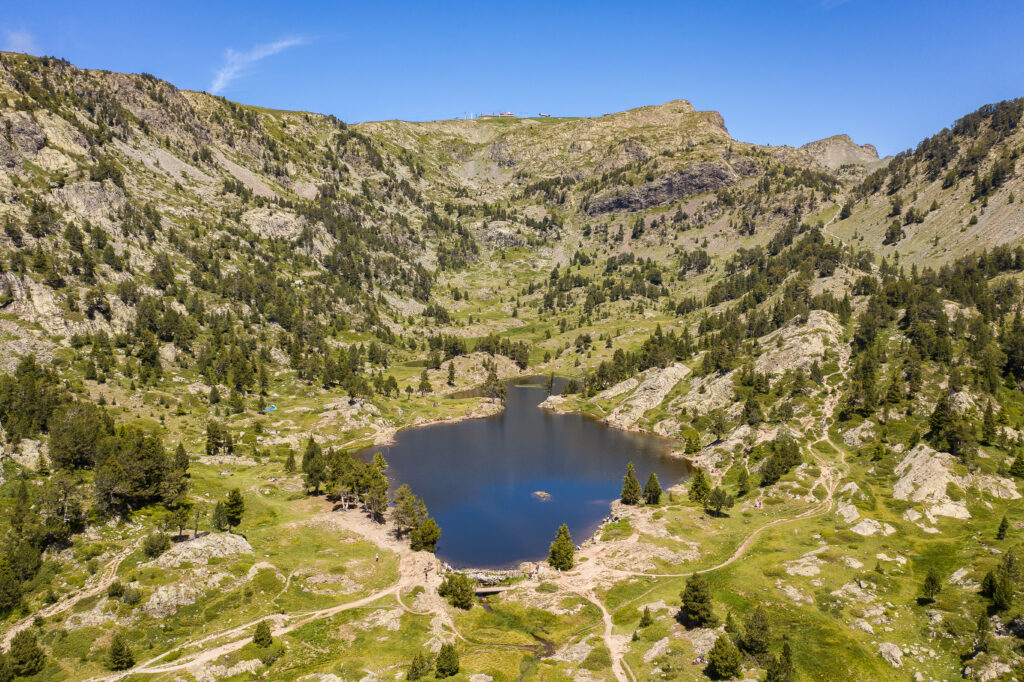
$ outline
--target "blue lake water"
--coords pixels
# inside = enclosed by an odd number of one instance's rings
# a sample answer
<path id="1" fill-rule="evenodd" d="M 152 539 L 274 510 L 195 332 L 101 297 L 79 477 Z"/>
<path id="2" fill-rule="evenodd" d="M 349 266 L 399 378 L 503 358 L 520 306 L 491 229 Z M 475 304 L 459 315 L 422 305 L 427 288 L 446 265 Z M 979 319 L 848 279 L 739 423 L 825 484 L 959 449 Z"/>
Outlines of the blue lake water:
<path id="1" fill-rule="evenodd" d="M 632 460 L 642 485 L 653 470 L 665 489 L 689 475 L 688 463 L 669 455 L 673 442 L 659 438 L 612 429 L 595 420 L 578 415 L 558 415 L 537 407 L 549 394 L 541 384 L 509 385 L 506 409 L 497 416 L 400 431 L 393 445 L 364 450 L 363 457 L 381 450 L 390 464 L 388 475 L 393 489 L 406 482 L 423 500 L 443 531 L 436 555 L 457 567 L 504 568 L 545 557 L 558 525 L 567 522 L 576 543 L 591 535 L 609 511 L 609 504 L 617 498 L 627 463 Z M 532 494 L 538 490 L 552 495 L 546 501 Z"/>

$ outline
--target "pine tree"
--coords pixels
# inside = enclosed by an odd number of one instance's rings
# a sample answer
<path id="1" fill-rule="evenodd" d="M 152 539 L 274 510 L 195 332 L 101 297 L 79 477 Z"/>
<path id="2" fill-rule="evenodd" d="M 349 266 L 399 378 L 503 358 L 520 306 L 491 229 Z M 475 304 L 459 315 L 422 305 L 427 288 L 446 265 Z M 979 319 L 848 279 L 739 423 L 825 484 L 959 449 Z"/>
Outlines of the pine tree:
<path id="1" fill-rule="evenodd" d="M 711 679 L 731 679 L 739 675 L 742 659 L 741 654 L 728 636 L 720 635 L 708 655 L 708 664 L 704 671 Z"/>
<path id="2" fill-rule="evenodd" d="M 977 633 L 975 644 L 975 653 L 988 652 L 993 643 L 993 639 L 991 629 L 991 623 L 987 614 L 983 612 L 979 617 L 976 625 Z"/>
<path id="3" fill-rule="evenodd" d="M 189 458 L 184 448 L 183 444 L 179 442 L 175 450 L 174 459 L 174 468 L 183 472 L 187 472 L 189 465 Z"/>
<path id="4" fill-rule="evenodd" d="M 653 624 L 654 620 L 649 607 L 645 607 L 640 620 L 639 625 L 640 628 L 645 628 Z"/>
<path id="5" fill-rule="evenodd" d="M 740 642 L 742 649 L 757 658 L 767 652 L 771 642 L 771 628 L 768 616 L 762 606 L 758 605 L 746 620 L 743 635 Z"/>
<path id="6" fill-rule="evenodd" d="M 1009 523 L 1007 517 L 1004 515 L 998 528 L 996 536 L 997 540 L 1001 541 L 1005 539 L 1009 528 Z"/>
<path id="7" fill-rule="evenodd" d="M 270 647 L 273 643 L 273 637 L 268 622 L 265 620 L 261 620 L 256 627 L 253 638 L 253 642 L 256 646 L 264 648 Z"/>
<path id="8" fill-rule="evenodd" d="M 9 559 L 5 557 L 0 557 L 0 615 L 5 615 L 9 613 L 20 604 L 22 596 L 22 588 Z"/>
<path id="9" fill-rule="evenodd" d="M 15 675 L 9 656 L 0 653 L 0 682 L 13 682 Z"/>
<path id="10" fill-rule="evenodd" d="M 623 504 L 634 505 L 640 501 L 643 492 L 636 476 L 634 466 L 631 461 L 627 466 L 627 471 L 623 479 L 622 489 L 620 498 Z"/>
<path id="11" fill-rule="evenodd" d="M 363 503 L 366 510 L 375 521 L 383 524 L 388 505 L 388 481 L 381 466 L 375 464 L 371 468 L 369 485 L 363 495 Z"/>
<path id="12" fill-rule="evenodd" d="M 294 452 L 290 448 L 285 462 L 284 468 L 286 473 L 293 474 L 296 470 L 296 462 Z"/>
<path id="13" fill-rule="evenodd" d="M 407 534 L 417 526 L 417 499 L 408 484 L 403 483 L 396 491 L 393 499 L 394 507 L 391 518 L 396 528 L 396 532 L 399 536 Z"/>
<path id="14" fill-rule="evenodd" d="M 224 510 L 225 518 L 229 532 L 240 524 L 245 510 L 245 504 L 239 489 L 236 488 L 230 491 L 224 503 Z"/>
<path id="15" fill-rule="evenodd" d="M 326 471 L 326 462 L 324 454 L 321 447 L 311 438 L 310 438 L 304 451 L 302 462 L 302 469 L 304 474 L 306 487 L 313 489 L 313 494 L 319 494 L 320 486 L 325 481 Z"/>
<path id="16" fill-rule="evenodd" d="M 449 362 L 447 382 L 448 386 L 454 386 L 455 384 L 456 375 L 455 371 L 454 360 Z"/>
<path id="17" fill-rule="evenodd" d="M 992 592 L 992 604 L 994 609 L 998 611 L 1003 611 L 1007 610 L 1013 606 L 1015 594 L 1014 585 L 1010 577 L 1000 571 L 995 576 L 994 585 Z"/>
<path id="18" fill-rule="evenodd" d="M 412 550 L 432 552 L 436 551 L 437 544 L 441 536 L 441 528 L 432 517 L 428 516 L 419 522 L 410 534 L 410 546 Z"/>
<path id="19" fill-rule="evenodd" d="M 751 426 L 755 427 L 765 420 L 760 405 L 752 393 L 747 399 L 744 405 L 743 412 L 743 418 L 744 422 Z"/>
<path id="20" fill-rule="evenodd" d="M 561 570 L 568 570 L 572 568 L 574 564 L 574 553 L 575 549 L 570 532 L 566 524 L 562 524 L 558 529 L 555 540 L 551 543 L 549 553 L 548 563 L 554 568 Z"/>
<path id="21" fill-rule="evenodd" d="M 727 613 L 724 625 L 724 630 L 734 642 L 739 642 L 742 636 L 742 632 L 740 627 L 734 617 L 733 613 L 730 609 Z"/>
<path id="22" fill-rule="evenodd" d="M 710 589 L 704 577 L 700 574 L 693 574 L 688 579 L 684 590 L 681 594 L 682 606 L 687 619 L 692 623 L 699 626 L 714 627 L 717 623 L 717 619 L 714 615 Z"/>
<path id="23" fill-rule="evenodd" d="M 135 663 L 134 656 L 130 648 L 121 633 L 116 633 L 113 637 L 110 644 L 107 657 L 107 664 L 110 669 L 116 671 L 125 670 L 131 668 Z"/>
<path id="24" fill-rule="evenodd" d="M 412 681 L 421 679 L 429 674 L 433 667 L 432 663 L 428 657 L 422 652 L 417 652 L 411 663 L 407 673 L 406 679 Z"/>
<path id="25" fill-rule="evenodd" d="M 458 674 L 459 670 L 459 658 L 457 653 L 453 644 L 443 643 L 436 661 L 436 673 L 438 678 L 446 678 Z"/>
<path id="26" fill-rule="evenodd" d="M 721 515 L 723 509 L 728 508 L 733 506 L 734 502 L 733 498 L 729 496 L 721 486 L 716 486 L 707 497 L 706 504 L 707 508 L 713 511 L 716 516 Z"/>
<path id="27" fill-rule="evenodd" d="M 922 592 L 925 598 L 930 601 L 934 601 L 936 595 L 941 591 L 942 585 L 941 578 L 934 566 L 929 568 L 922 587 Z"/>
<path id="28" fill-rule="evenodd" d="M 213 510 L 211 522 L 214 528 L 220 531 L 222 531 L 228 528 L 228 524 L 225 506 L 222 501 L 217 501 Z"/>
<path id="29" fill-rule="evenodd" d="M 764 682 L 792 682 L 794 673 L 790 646 L 787 641 L 783 646 L 782 655 L 775 657 L 767 664 L 766 675 Z"/>
<path id="30" fill-rule="evenodd" d="M 737 496 L 742 497 L 749 493 L 751 489 L 751 486 L 749 472 L 745 466 L 740 472 L 738 481 Z"/>
<path id="31" fill-rule="evenodd" d="M 649 477 L 644 487 L 643 493 L 646 503 L 650 505 L 655 505 L 659 503 L 663 491 L 661 487 L 656 473 L 652 472 Z"/>
<path id="32" fill-rule="evenodd" d="M 9 653 L 13 670 L 17 676 L 28 677 L 37 674 L 45 665 L 45 654 L 38 644 L 35 633 L 31 630 L 27 629 L 17 633 L 12 640 Z"/>
<path id="33" fill-rule="evenodd" d="M 988 401 L 983 415 L 982 436 L 982 441 L 989 445 L 995 444 L 996 436 L 996 422 L 992 402 Z"/>
<path id="34" fill-rule="evenodd" d="M 1018 451 L 1010 467 L 1009 471 L 1012 476 L 1019 478 L 1024 478 L 1024 451 Z"/>
<path id="35" fill-rule="evenodd" d="M 691 479 L 688 493 L 690 501 L 703 505 L 710 495 L 711 489 L 710 481 L 707 475 L 702 469 L 698 468 L 695 471 Z"/>
<path id="36" fill-rule="evenodd" d="M 447 575 L 445 579 L 439 587 L 438 594 L 448 600 L 451 605 L 457 608 L 468 610 L 472 608 L 475 600 L 475 592 L 473 586 L 473 581 L 467 576 L 461 573 L 453 572 Z"/>

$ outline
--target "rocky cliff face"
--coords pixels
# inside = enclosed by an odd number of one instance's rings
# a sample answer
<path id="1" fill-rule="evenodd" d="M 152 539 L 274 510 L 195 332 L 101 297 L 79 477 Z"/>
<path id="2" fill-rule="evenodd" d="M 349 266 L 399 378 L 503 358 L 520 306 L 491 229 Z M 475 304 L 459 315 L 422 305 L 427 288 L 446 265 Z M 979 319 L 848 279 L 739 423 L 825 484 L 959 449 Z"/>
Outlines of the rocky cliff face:
<path id="1" fill-rule="evenodd" d="M 857 165 L 870 164 L 879 161 L 877 149 L 871 144 L 858 145 L 845 133 L 805 144 L 800 149 L 810 154 L 815 161 L 821 165 L 831 169 L 836 169 L 845 165 Z"/>
<path id="2" fill-rule="evenodd" d="M 635 211 L 671 203 L 690 196 L 714 190 L 733 184 L 739 176 L 725 163 L 704 162 L 673 172 L 620 194 L 614 194 L 598 198 L 591 202 L 588 208 L 588 214 L 595 215 L 620 210 Z"/>

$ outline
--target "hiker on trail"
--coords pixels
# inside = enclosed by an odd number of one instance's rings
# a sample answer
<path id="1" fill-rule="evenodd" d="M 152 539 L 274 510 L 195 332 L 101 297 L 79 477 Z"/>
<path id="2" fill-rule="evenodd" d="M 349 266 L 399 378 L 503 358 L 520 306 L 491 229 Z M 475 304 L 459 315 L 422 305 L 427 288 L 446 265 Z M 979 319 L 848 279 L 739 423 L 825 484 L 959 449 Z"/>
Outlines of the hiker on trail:
<path id="1" fill-rule="evenodd" d="M 378 562 L 379 562 L 379 553 L 380 552 L 376 553 L 375 561 Z"/>

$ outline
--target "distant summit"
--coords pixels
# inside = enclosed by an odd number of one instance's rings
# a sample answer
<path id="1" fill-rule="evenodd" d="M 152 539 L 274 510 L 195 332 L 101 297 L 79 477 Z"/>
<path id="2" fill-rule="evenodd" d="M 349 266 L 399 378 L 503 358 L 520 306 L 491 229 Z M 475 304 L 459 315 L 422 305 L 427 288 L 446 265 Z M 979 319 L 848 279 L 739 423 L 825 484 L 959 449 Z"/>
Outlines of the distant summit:
<path id="1" fill-rule="evenodd" d="M 869 164 L 880 161 L 876 147 L 871 144 L 857 145 L 847 134 L 840 134 L 805 144 L 800 149 L 810 154 L 816 162 L 830 169 L 836 169 L 843 165 L 854 164 Z"/>

